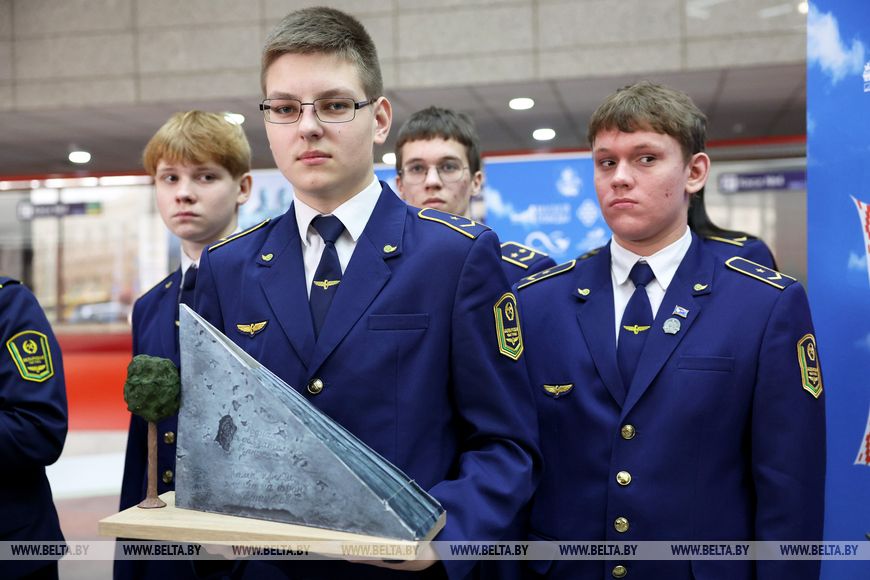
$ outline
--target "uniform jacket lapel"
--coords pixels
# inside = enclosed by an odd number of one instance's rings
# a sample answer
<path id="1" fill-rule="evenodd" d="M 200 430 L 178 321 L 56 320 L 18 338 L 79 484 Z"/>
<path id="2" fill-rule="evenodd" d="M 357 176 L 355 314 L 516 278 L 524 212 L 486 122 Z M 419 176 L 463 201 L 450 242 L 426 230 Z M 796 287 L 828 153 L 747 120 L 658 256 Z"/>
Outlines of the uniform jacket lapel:
<path id="1" fill-rule="evenodd" d="M 582 304 L 577 316 L 588 349 L 603 383 L 618 405 L 623 405 L 626 391 L 617 365 L 615 336 L 613 294 L 610 269 L 610 248 L 609 244 L 597 254 L 587 259 L 590 263 L 582 265 L 575 277 L 576 287 L 571 290 Z M 584 297 L 578 290 L 590 290 Z"/>
<path id="2" fill-rule="evenodd" d="M 307 293 L 300 235 L 296 223 L 294 209 L 292 205 L 277 227 L 273 228 L 256 259 L 259 266 L 265 269 L 260 279 L 260 284 L 274 315 L 297 354 L 307 367 L 314 349 L 315 340 Z"/>
<path id="3" fill-rule="evenodd" d="M 623 409 L 623 415 L 629 412 L 650 386 L 684 337 L 688 334 L 693 323 L 699 315 L 704 303 L 704 296 L 712 292 L 712 282 L 714 261 L 703 249 L 700 239 L 692 233 L 692 245 L 678 268 L 661 304 L 641 355 L 636 372 Z M 665 321 L 672 317 L 677 319 L 680 324 L 679 331 L 674 334 L 665 333 L 663 329 Z M 685 318 L 674 315 L 674 310 L 677 305 L 689 310 Z"/>
<path id="4" fill-rule="evenodd" d="M 362 234 L 358 240 L 350 261 L 342 277 L 341 283 L 326 316 L 309 365 L 309 372 L 315 372 L 359 320 L 390 278 L 391 270 L 384 260 L 398 257 L 402 250 L 402 240 L 407 207 L 389 188 L 384 187 L 373 212 Z"/>
<path id="5" fill-rule="evenodd" d="M 166 345 L 162 350 L 169 350 L 170 345 L 174 345 L 174 349 L 166 355 L 172 357 L 177 366 L 179 362 L 179 341 L 177 321 L 178 321 L 178 308 L 181 279 L 181 272 L 180 268 L 171 274 L 168 280 L 163 284 L 159 298 L 159 329 L 161 344 Z"/>

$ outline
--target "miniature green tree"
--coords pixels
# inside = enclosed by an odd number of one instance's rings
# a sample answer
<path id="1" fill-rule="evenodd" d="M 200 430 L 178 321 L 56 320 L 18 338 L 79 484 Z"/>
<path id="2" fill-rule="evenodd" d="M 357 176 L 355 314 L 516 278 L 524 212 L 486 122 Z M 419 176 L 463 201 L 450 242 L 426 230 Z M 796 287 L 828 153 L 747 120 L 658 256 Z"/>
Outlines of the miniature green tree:
<path id="1" fill-rule="evenodd" d="M 147 355 L 136 355 L 128 366 L 127 377 L 124 387 L 124 395 L 129 411 L 148 421 L 148 456 L 147 495 L 137 506 L 141 508 L 158 508 L 167 505 L 157 496 L 157 422 L 178 412 L 180 401 L 180 379 L 178 369 L 171 360 Z"/>

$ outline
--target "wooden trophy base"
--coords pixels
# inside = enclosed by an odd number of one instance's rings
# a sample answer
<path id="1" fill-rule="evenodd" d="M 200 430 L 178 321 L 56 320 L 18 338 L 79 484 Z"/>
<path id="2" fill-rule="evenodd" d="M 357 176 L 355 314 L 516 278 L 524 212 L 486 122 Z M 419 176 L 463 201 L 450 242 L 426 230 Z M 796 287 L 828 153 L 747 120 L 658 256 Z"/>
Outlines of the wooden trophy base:
<path id="1" fill-rule="evenodd" d="M 159 509 L 143 509 L 135 506 L 100 520 L 98 524 L 99 535 L 133 539 L 156 540 L 191 543 L 230 545 L 238 543 L 280 547 L 290 543 L 295 545 L 310 544 L 310 552 L 327 556 L 347 557 L 346 544 L 364 544 L 377 546 L 373 553 L 388 554 L 391 560 L 413 560 L 421 551 L 422 545 L 431 540 L 443 527 L 446 520 L 445 512 L 427 537 L 420 541 L 409 541 L 350 533 L 326 529 L 179 508 L 175 506 L 175 492 L 168 492 L 158 496 L 168 505 Z"/>

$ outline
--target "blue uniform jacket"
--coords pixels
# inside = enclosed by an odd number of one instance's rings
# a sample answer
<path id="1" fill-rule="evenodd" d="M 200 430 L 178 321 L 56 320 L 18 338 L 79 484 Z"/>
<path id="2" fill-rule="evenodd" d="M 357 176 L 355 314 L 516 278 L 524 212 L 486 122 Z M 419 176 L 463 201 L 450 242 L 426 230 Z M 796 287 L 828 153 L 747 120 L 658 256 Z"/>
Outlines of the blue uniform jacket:
<path id="1" fill-rule="evenodd" d="M 64 541 L 45 468 L 59 459 L 67 433 L 67 403 L 61 351 L 46 317 L 32 293 L 17 281 L 0 276 L 0 336 L 3 342 L 0 354 L 0 463 L 3 467 L 5 477 L 0 478 L 0 541 Z M 57 566 L 54 562 L 18 560 L 0 560 L 0 578 L 16 578 L 48 565 Z"/>
<path id="2" fill-rule="evenodd" d="M 694 236 L 692 244 L 671 282 L 648 337 L 631 387 L 623 384 L 617 365 L 609 245 L 589 256 L 544 272 L 535 283 L 519 282 L 518 299 L 526 336 L 526 361 L 539 413 L 544 474 L 531 508 L 531 538 L 586 541 L 688 540 L 818 540 L 822 538 L 825 461 L 825 421 L 824 398 L 807 297 L 799 282 L 737 258 L 727 262 L 746 273 L 732 269 Z M 528 563 L 535 572 L 555 578 L 609 578 L 616 565 L 625 566 L 628 577 L 682 579 L 817 579 L 819 561 L 613 561 L 561 561 Z"/>
<path id="3" fill-rule="evenodd" d="M 555 261 L 546 254 L 517 242 L 509 241 L 501 244 L 502 266 L 509 283 L 513 284 L 523 278 L 556 265 Z"/>
<path id="4" fill-rule="evenodd" d="M 178 330 L 176 325 L 181 274 L 179 268 L 139 298 L 134 305 L 132 319 L 133 355 L 145 354 L 169 359 L 179 366 Z M 147 422 L 139 416 L 131 415 L 126 451 L 120 501 L 121 510 L 137 505 L 146 495 L 147 479 Z M 115 562 L 114 571 L 115 578 L 152 578 L 156 580 L 169 580 L 173 578 L 189 578 L 192 572 L 191 564 L 182 560 L 119 560 Z M 174 477 L 176 445 L 177 414 L 158 422 L 158 495 L 175 489 Z"/>
<path id="5" fill-rule="evenodd" d="M 196 308 L 206 319 L 318 407 L 396 465 L 443 504 L 448 520 L 437 540 L 499 540 L 534 489 L 539 462 L 536 419 L 521 354 L 516 361 L 500 352 L 494 312 L 495 304 L 511 294 L 501 266 L 498 238 L 492 231 L 469 220 L 433 210 L 410 208 L 384 184 L 380 198 L 357 244 L 316 342 L 306 292 L 300 237 L 292 207 L 284 215 L 203 253 L 196 290 Z M 330 575 L 385 575 L 387 570 L 350 564 Z M 471 571 L 474 561 L 444 561 L 449 576 L 460 577 Z M 236 327 L 264 321 L 268 324 L 254 336 Z M 313 395 L 306 387 L 318 378 L 323 389 Z"/>

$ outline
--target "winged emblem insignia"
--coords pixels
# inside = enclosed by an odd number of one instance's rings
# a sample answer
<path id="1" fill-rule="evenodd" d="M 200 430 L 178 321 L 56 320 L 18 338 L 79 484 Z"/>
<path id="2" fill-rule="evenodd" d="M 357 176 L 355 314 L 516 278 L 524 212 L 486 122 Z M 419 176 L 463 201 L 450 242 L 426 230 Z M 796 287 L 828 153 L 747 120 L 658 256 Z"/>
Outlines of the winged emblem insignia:
<path id="1" fill-rule="evenodd" d="M 268 321 L 262 321 L 260 322 L 256 322 L 249 324 L 237 324 L 236 327 L 239 332 L 248 336 L 252 337 L 263 330 L 267 326 Z"/>
<path id="2" fill-rule="evenodd" d="M 636 324 L 632 326 L 624 325 L 623 328 L 628 331 L 636 335 L 647 330 L 651 327 L 647 325 L 645 326 L 640 326 Z"/>
<path id="3" fill-rule="evenodd" d="M 544 390 L 555 398 L 557 398 L 568 393 L 574 388 L 574 383 L 568 384 L 544 384 L 543 386 Z"/>
<path id="4" fill-rule="evenodd" d="M 330 287 L 340 284 L 340 280 L 321 280 L 323 281 L 313 280 L 313 284 L 327 291 Z"/>

